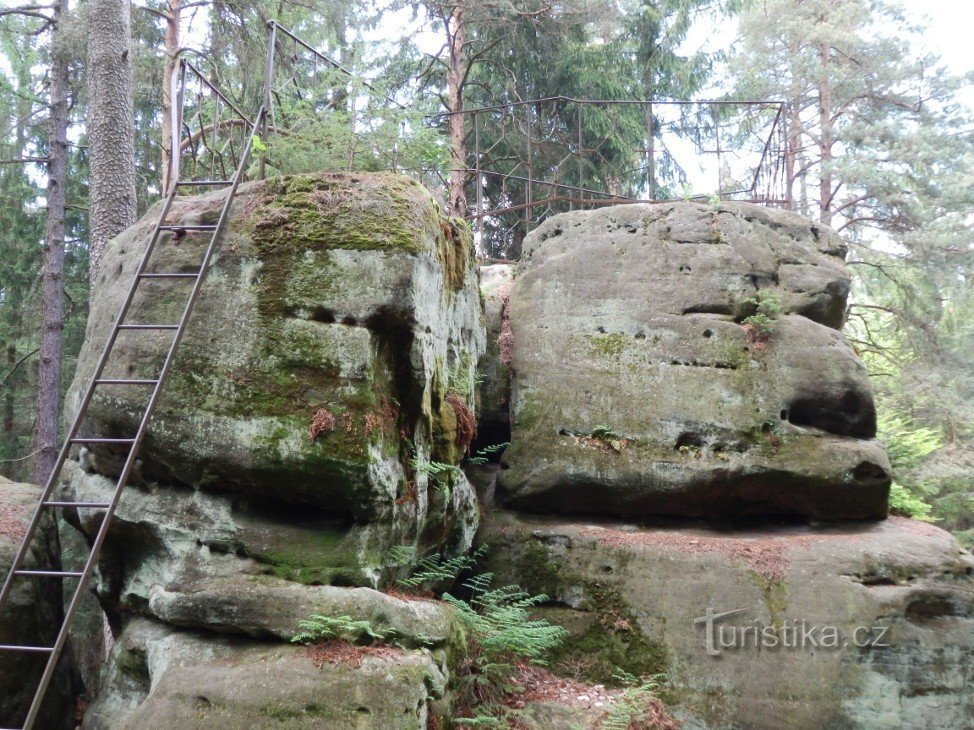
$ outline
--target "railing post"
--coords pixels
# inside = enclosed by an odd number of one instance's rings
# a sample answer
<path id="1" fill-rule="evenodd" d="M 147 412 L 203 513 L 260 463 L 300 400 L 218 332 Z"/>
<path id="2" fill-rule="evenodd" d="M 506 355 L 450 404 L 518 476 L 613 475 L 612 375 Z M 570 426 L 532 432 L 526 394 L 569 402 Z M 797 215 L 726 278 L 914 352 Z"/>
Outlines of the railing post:
<path id="1" fill-rule="evenodd" d="M 656 200 L 655 150 L 655 138 L 653 118 L 653 106 L 652 102 L 647 102 L 645 109 L 645 121 L 647 133 L 647 160 L 648 182 L 648 199 L 652 201 Z"/>
<path id="2" fill-rule="evenodd" d="M 526 128 L 527 164 L 527 179 L 525 193 L 525 213 L 524 217 L 525 231 L 526 236 L 531 230 L 532 203 L 533 153 L 531 135 L 532 123 L 531 104 L 525 104 Z"/>
<path id="3" fill-rule="evenodd" d="M 577 167 L 578 173 L 578 200 L 579 209 L 583 209 L 584 191 L 584 158 L 583 135 L 583 118 L 582 111 L 583 107 L 581 103 L 576 101 L 577 115 L 577 149 L 578 163 Z"/>
<path id="4" fill-rule="evenodd" d="M 269 120 L 273 117 L 272 94 L 272 87 L 275 69 L 275 61 L 277 38 L 277 23 L 271 19 L 268 23 L 268 47 L 265 68 L 263 87 L 263 113 L 259 129 L 261 141 L 266 144 L 269 134 Z M 266 175 L 266 155 L 262 150 L 258 165 L 258 178 L 263 179 Z"/>

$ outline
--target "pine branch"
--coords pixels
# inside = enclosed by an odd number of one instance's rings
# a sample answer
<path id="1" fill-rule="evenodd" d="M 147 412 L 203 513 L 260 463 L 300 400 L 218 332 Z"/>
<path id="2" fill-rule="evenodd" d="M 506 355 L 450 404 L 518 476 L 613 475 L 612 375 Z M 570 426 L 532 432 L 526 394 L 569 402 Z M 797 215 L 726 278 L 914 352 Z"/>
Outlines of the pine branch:
<path id="1" fill-rule="evenodd" d="M 31 357 L 39 352 L 39 348 L 35 348 L 35 349 L 27 353 L 11 366 L 10 370 L 0 380 L 0 387 L 3 387 L 19 367 Z"/>

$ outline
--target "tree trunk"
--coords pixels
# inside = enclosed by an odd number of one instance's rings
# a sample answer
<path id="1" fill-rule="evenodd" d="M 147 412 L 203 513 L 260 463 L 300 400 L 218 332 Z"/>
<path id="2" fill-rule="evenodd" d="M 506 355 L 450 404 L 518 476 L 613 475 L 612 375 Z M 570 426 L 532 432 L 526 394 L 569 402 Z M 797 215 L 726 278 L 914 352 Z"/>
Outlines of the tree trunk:
<path id="1" fill-rule="evenodd" d="M 168 191 L 170 180 L 173 149 L 172 138 L 172 109 L 175 102 L 171 95 L 173 77 L 177 66 L 177 56 L 179 49 L 179 41 L 181 4 L 182 0 L 169 0 L 166 16 L 165 57 L 162 84 L 162 194 L 165 195 Z"/>
<path id="2" fill-rule="evenodd" d="M 820 221 L 827 226 L 832 224 L 832 194 L 833 176 L 830 168 L 833 156 L 833 146 L 831 125 L 832 121 L 831 86 L 829 75 L 830 47 L 825 43 L 821 43 L 819 50 L 819 58 L 821 67 L 819 85 L 820 166 L 819 190 L 820 204 Z"/>
<path id="3" fill-rule="evenodd" d="M 463 110 L 463 85 L 467 70 L 466 44 L 467 46 L 466 25 L 462 8 L 455 4 L 447 23 L 447 31 L 450 43 L 449 52 L 449 66 L 447 75 L 448 93 L 448 136 L 450 146 L 451 164 L 449 192 L 449 211 L 452 215 L 461 216 L 467 214 L 467 204 L 465 190 L 466 149 Z"/>
<path id="4" fill-rule="evenodd" d="M 59 413 L 62 347 L 65 204 L 67 160 L 68 95 L 67 91 L 68 61 L 62 41 L 58 36 L 63 36 L 62 23 L 68 12 L 68 0 L 57 0 L 54 6 L 54 35 L 50 75 L 50 115 L 48 176 L 42 282 L 42 322 L 38 379 L 38 401 L 35 443 L 38 453 L 35 469 L 35 481 L 40 485 L 45 484 L 56 463 Z"/>
<path id="5" fill-rule="evenodd" d="M 91 0 L 89 8 L 90 27 L 88 44 L 89 112 L 90 210 L 89 279 L 93 288 L 104 248 L 110 240 L 135 222 L 136 210 L 134 143 L 133 79 L 130 52 L 130 0 Z"/>

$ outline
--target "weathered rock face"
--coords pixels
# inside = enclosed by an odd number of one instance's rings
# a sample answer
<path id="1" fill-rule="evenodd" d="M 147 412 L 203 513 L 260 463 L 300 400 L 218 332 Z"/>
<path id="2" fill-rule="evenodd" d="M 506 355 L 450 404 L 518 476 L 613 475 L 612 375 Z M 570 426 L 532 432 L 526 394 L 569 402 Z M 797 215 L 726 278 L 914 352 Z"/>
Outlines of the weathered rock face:
<path id="1" fill-rule="evenodd" d="M 399 650 L 390 648 L 380 656 L 362 655 L 360 665 L 323 663 L 319 668 L 307 650 L 298 646 L 274 645 L 179 631 L 145 620 L 135 620 L 116 644 L 106 671 L 106 692 L 88 709 L 83 728 L 150 728 L 162 730 L 180 726 L 247 730 L 258 727 L 319 728 L 324 727 L 345 728 L 368 727 L 408 730 L 425 730 L 429 715 L 443 713 L 436 705 L 444 695 L 446 678 L 429 650 Z"/>
<path id="2" fill-rule="evenodd" d="M 122 496 L 95 573 L 94 587 L 118 635 L 102 691 L 85 718 L 85 727 L 254 727 L 278 723 L 288 726 L 426 728 L 428 714 L 446 715 L 444 689 L 458 627 L 454 613 L 442 603 L 396 599 L 377 590 L 410 573 L 420 559 L 433 552 L 449 556 L 469 550 L 481 515 L 473 489 L 457 465 L 472 437 L 477 361 L 485 346 L 483 312 L 469 234 L 460 223 L 444 216 L 426 190 L 398 175 L 320 175 L 279 178 L 242 186 L 142 449 L 137 472 Z M 69 408 L 76 407 L 151 232 L 157 209 L 111 244 L 104 258 Z M 391 635 L 399 648 L 318 668 L 301 647 L 288 644 L 311 614 L 350 617 Z M 120 467 L 119 454 L 96 446 L 65 466 L 61 494 L 76 501 L 106 501 Z M 145 403 L 130 386 L 99 388 L 82 432 L 93 437 L 133 434 Z M 106 377 L 154 377 L 170 339 L 123 332 Z M 189 287 L 152 279 L 134 300 L 128 322 L 177 322 Z M 149 272 L 190 272 L 201 258 L 205 236 L 161 240 Z M 220 192 L 176 201 L 167 222 L 212 223 L 223 200 Z M 100 513 L 78 508 L 65 517 L 90 538 L 100 525 Z"/>
<path id="3" fill-rule="evenodd" d="M 430 195 L 411 180 L 393 175 L 322 175 L 279 178 L 242 187 L 142 449 L 138 480 L 248 498 L 251 513 L 274 512 L 275 506 L 305 504 L 309 521 L 320 515 L 384 535 L 361 538 L 378 551 L 393 544 L 463 549 L 469 545 L 477 514 L 470 487 L 460 474 L 443 487 L 411 464 L 458 461 L 463 445 L 457 423 L 469 417 L 477 358 L 485 345 L 470 236 L 454 221 L 441 215 Z M 141 222 L 111 243 L 93 301 L 86 341 L 68 404 L 76 404 L 120 306 L 157 214 L 154 208 Z M 96 391 L 84 435 L 121 436 L 134 432 L 145 401 L 131 386 L 104 386 Z M 154 377 L 170 338 L 124 331 L 106 377 Z M 142 286 L 127 321 L 159 323 L 177 322 L 188 285 L 154 280 Z M 189 271 L 201 257 L 206 235 L 161 241 L 150 271 Z M 169 215 L 169 222 L 210 223 L 217 214 L 224 193 L 178 200 Z M 363 561 L 354 556 L 356 577 L 339 562 L 331 574 L 352 583 L 375 583 L 380 558 L 373 554 Z M 110 448 L 95 448 L 81 459 L 87 470 L 113 477 L 120 465 Z M 337 545 L 344 530 L 331 526 L 320 531 Z M 362 546 L 342 544 L 341 552 Z"/>
<path id="4" fill-rule="evenodd" d="M 53 646 L 62 617 L 61 581 L 49 578 L 17 579 L 0 618 L 0 643 L 39 646 Z M 0 725 L 7 727 L 21 727 L 33 697 L 34 690 L 46 663 L 47 655 L 3 652 L 0 656 Z M 0 574 L 5 578 L 33 515 L 41 490 L 33 485 L 14 483 L 0 476 Z M 37 720 L 37 726 L 47 728 L 74 728 L 74 703 L 73 668 L 69 650 L 56 671 Z M 35 570 L 61 570 L 57 530 L 52 520 L 46 519 L 40 526 L 36 540 L 24 567 Z"/>
<path id="5" fill-rule="evenodd" d="M 551 667 L 557 671 L 607 682 L 617 666 L 637 675 L 667 673 L 667 707 L 691 728 L 957 728 L 974 726 L 974 561 L 945 530 L 897 517 L 878 523 L 823 527 L 791 526 L 722 531 L 696 526 L 650 528 L 627 524 L 570 522 L 499 512 L 492 513 L 482 539 L 492 547 L 489 569 L 497 572 L 499 582 L 516 582 L 532 593 L 546 593 L 552 601 L 539 612 L 573 632 Z M 708 629 L 707 611 L 717 616 Z"/>
<path id="6" fill-rule="evenodd" d="M 850 281 L 842 260 L 845 249 L 835 234 L 794 214 L 745 204 L 723 203 L 714 206 L 682 203 L 650 206 L 635 205 L 555 216 L 528 236 L 508 307 L 513 340 L 511 424 L 512 437 L 498 485 L 510 506 L 566 512 L 717 517 L 786 512 L 831 520 L 884 517 L 891 469 L 883 448 L 875 440 L 875 410 L 864 367 L 839 331 Z M 741 322 L 754 313 L 757 294 L 781 308 L 772 318 L 773 333 L 766 339 Z"/>

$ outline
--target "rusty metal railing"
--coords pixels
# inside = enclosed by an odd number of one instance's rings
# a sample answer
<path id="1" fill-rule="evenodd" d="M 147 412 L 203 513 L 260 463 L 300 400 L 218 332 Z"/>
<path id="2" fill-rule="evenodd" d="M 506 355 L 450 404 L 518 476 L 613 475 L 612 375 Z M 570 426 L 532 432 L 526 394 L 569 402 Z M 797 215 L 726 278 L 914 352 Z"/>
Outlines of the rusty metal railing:
<path id="1" fill-rule="evenodd" d="M 784 103 L 772 101 L 615 101 L 554 97 L 463 111 L 466 134 L 466 216 L 473 221 L 481 249 L 496 256 L 517 257 L 523 237 L 545 218 L 566 211 L 626 203 L 689 200 L 737 199 L 778 206 L 790 206 L 785 164 L 786 118 Z"/>

